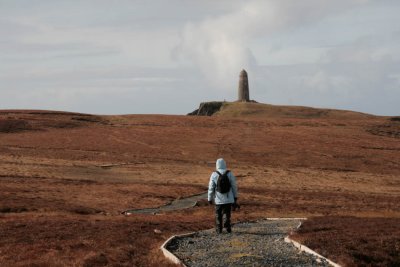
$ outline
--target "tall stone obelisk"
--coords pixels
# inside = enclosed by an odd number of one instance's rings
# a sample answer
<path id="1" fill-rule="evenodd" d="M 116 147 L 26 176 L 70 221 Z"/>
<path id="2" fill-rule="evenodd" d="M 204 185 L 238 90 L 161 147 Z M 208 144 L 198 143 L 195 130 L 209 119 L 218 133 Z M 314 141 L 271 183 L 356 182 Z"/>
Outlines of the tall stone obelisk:
<path id="1" fill-rule="evenodd" d="M 238 96 L 238 101 L 244 102 L 248 102 L 250 101 L 249 94 L 249 88 L 248 77 L 247 72 L 243 69 L 240 73 L 239 77 Z"/>

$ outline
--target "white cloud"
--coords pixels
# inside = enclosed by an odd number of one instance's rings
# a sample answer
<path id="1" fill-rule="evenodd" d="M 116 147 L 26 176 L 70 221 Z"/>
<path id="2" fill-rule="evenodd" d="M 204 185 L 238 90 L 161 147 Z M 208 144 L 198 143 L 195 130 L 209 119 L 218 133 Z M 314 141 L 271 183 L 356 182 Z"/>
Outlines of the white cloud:
<path id="1" fill-rule="evenodd" d="M 255 39 L 268 36 L 279 31 L 297 28 L 320 19 L 331 14 L 353 7 L 367 1 L 351 0 L 329 1 L 325 0 L 287 1 L 270 0 L 268 1 L 255 0 L 242 2 L 230 13 L 214 17 L 209 17 L 200 22 L 188 23 L 183 31 L 180 44 L 174 52 L 200 69 L 211 83 L 225 89 L 232 87 L 232 79 L 236 77 L 242 68 L 251 70 L 257 65 L 256 58 L 252 52 L 250 45 Z"/>

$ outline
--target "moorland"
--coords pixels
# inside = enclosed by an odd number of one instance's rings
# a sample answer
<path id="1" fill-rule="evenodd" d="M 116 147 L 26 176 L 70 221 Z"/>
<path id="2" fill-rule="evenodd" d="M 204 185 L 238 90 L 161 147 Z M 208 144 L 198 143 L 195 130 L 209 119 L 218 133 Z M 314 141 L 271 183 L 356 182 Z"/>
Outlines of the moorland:
<path id="1" fill-rule="evenodd" d="M 0 110 L 0 266 L 173 266 L 163 256 L 159 249 L 160 245 L 173 234 L 185 233 L 213 227 L 213 208 L 203 201 L 193 208 L 153 215 L 146 214 L 122 215 L 123 210 L 157 207 L 178 199 L 205 192 L 217 158 L 223 157 L 237 178 L 241 210 L 233 214 L 233 222 L 272 217 L 308 217 L 298 233 L 293 233 L 293 237 L 338 263 L 348 266 L 372 265 L 393 266 L 400 264 L 400 117 L 386 117 L 347 111 L 288 106 L 277 106 L 253 103 L 225 103 L 221 110 L 212 116 L 144 115 L 95 115 L 66 112 L 30 110 Z"/>

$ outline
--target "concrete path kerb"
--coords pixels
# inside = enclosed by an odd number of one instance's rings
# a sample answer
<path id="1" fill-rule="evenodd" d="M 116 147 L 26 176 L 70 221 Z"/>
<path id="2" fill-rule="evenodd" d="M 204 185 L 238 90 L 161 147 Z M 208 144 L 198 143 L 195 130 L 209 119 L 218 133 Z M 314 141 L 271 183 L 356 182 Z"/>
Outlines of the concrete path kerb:
<path id="1" fill-rule="evenodd" d="M 189 236 L 192 236 L 196 233 L 194 232 L 185 234 L 178 235 L 174 235 L 172 236 L 164 242 L 160 248 L 162 251 L 165 257 L 170 261 L 178 265 L 185 267 L 187 267 L 180 259 L 167 249 L 168 244 L 177 238 L 181 238 Z"/>
<path id="2" fill-rule="evenodd" d="M 123 214 L 128 215 L 136 213 L 149 214 L 157 214 L 161 212 L 180 210 L 193 207 L 196 205 L 199 200 L 206 198 L 206 193 L 201 193 L 203 194 L 194 195 L 190 197 L 182 199 L 178 199 L 171 202 L 165 205 L 155 208 L 150 208 L 124 211 Z M 186 266 L 182 260 L 176 255 L 167 248 L 169 244 L 173 242 L 178 239 L 181 239 L 187 237 L 194 237 L 197 232 L 190 233 L 179 235 L 174 235 L 172 236 L 162 244 L 161 249 L 165 257 L 172 262 L 181 266 Z M 296 247 L 299 251 L 304 252 L 317 258 L 317 262 L 323 262 L 335 267 L 340 267 L 340 265 L 326 258 L 304 245 L 292 240 L 289 236 L 285 236 L 283 240 L 284 242 L 289 243 Z M 290 220 L 294 221 L 300 221 L 296 228 L 298 229 L 301 225 L 302 221 L 306 220 L 308 218 L 268 218 L 265 220 L 272 221 L 286 221 Z M 245 222 L 248 223 L 258 223 L 256 222 Z M 204 231 L 212 231 L 211 229 Z"/>
<path id="3" fill-rule="evenodd" d="M 196 234 L 203 232 L 209 232 L 213 233 L 213 229 L 203 231 L 188 233 L 187 234 L 177 235 L 172 236 L 167 240 L 164 243 L 161 247 L 161 249 L 165 257 L 172 262 L 181 266 L 190 266 L 192 265 L 187 265 L 176 255 L 172 251 L 168 250 L 168 245 L 182 239 L 189 238 L 195 238 Z M 291 244 L 300 251 L 306 253 L 312 257 L 315 262 L 321 265 L 317 266 L 328 266 L 341 267 L 337 264 L 328 259 L 320 255 L 314 251 L 303 245 L 295 241 L 290 239 L 289 236 L 285 236 L 282 241 L 285 243 L 289 243 Z M 300 221 L 296 228 L 300 228 L 302 220 L 303 222 L 307 218 L 268 218 L 263 221 L 280 221 Z M 244 251 L 240 254 L 246 255 L 246 254 L 250 255 L 250 253 Z M 256 226 L 258 222 L 252 222 L 249 224 L 254 224 Z M 243 222 L 235 225 L 245 224 L 249 223 Z M 279 259 L 279 262 L 285 261 L 285 259 Z M 201 265 L 193 264 L 193 266 L 199 266 Z M 209 255 L 205 255 L 205 257 L 209 257 Z M 304 264 L 302 265 L 299 266 L 304 266 Z M 277 240 L 273 241 L 276 242 Z"/>

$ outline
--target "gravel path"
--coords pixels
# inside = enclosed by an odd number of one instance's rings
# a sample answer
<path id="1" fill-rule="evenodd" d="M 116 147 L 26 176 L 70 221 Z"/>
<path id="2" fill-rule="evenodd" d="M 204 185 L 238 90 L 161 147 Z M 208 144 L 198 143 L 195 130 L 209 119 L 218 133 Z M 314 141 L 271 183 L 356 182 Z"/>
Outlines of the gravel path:
<path id="1" fill-rule="evenodd" d="M 174 254 L 188 266 L 199 266 L 203 267 L 210 266 L 277 266 L 329 266 L 329 264 L 316 259 L 316 257 L 308 254 L 299 252 L 293 245 L 285 242 L 284 238 L 288 233 L 299 225 L 300 220 L 263 220 L 258 222 L 246 223 L 239 223 L 234 225 L 231 233 L 216 234 L 214 229 L 197 232 L 193 236 L 174 239 L 166 248 Z"/>
<path id="2" fill-rule="evenodd" d="M 127 210 L 122 213 L 126 214 L 132 213 L 139 214 L 157 214 L 157 213 L 184 209 L 191 208 L 195 206 L 197 202 L 203 199 L 207 199 L 207 193 L 208 192 L 200 194 L 191 196 L 186 198 L 178 199 L 175 200 L 163 206 L 155 208 L 135 209 L 131 210 Z"/>
<path id="3" fill-rule="evenodd" d="M 195 233 L 193 236 L 177 238 L 172 241 L 168 244 L 167 249 L 177 256 L 185 265 L 193 267 L 197 266 L 202 267 L 210 266 L 214 267 L 257 266 L 330 266 L 327 262 L 322 261 L 311 255 L 301 252 L 291 244 L 284 241 L 289 232 L 297 227 L 301 221 L 295 220 L 265 220 L 249 223 L 239 223 L 234 225 L 231 234 L 225 233 L 217 235 L 214 229 L 206 230 Z M 177 199 L 166 205 L 155 208 L 128 210 L 123 213 L 127 214 L 132 213 L 156 214 L 161 212 L 179 210 L 194 207 L 198 201 L 207 197 L 207 192 L 182 199 Z"/>

